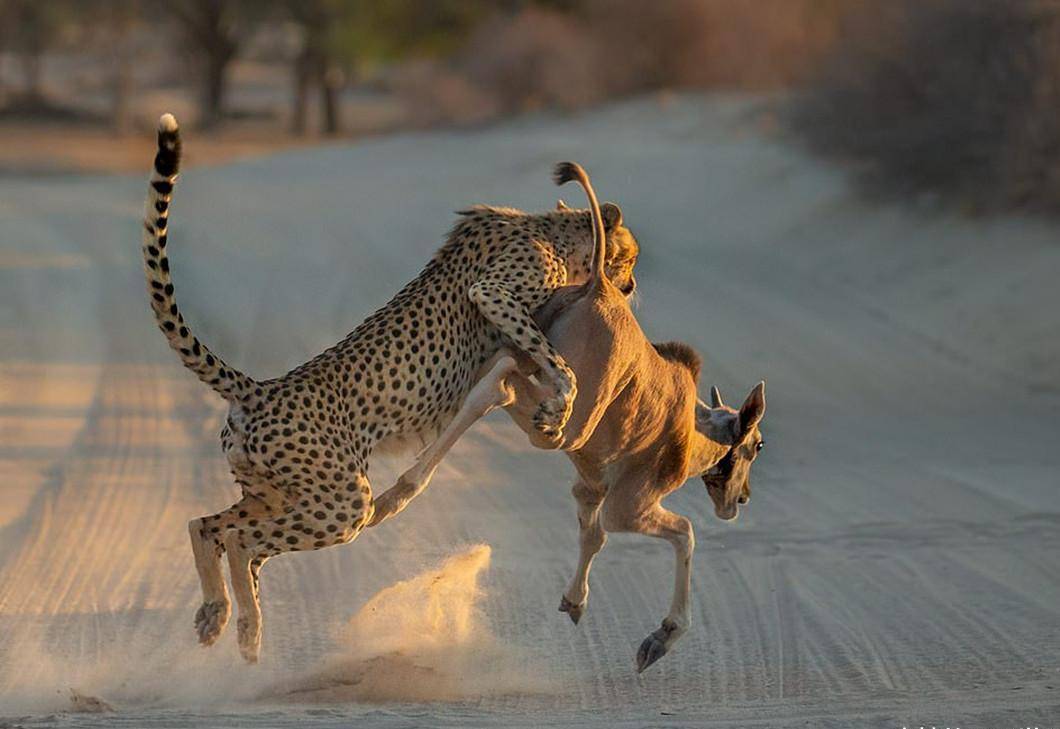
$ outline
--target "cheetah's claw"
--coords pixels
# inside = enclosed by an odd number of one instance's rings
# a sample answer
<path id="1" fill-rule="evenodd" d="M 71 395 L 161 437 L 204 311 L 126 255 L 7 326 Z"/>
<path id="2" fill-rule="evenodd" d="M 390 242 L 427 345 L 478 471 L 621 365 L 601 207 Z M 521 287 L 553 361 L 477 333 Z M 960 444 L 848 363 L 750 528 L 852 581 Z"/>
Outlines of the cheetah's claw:
<path id="1" fill-rule="evenodd" d="M 563 428 L 570 416 L 573 403 L 561 397 L 555 397 L 542 402 L 534 414 L 532 419 L 535 428 L 544 435 L 551 439 L 559 439 Z"/>

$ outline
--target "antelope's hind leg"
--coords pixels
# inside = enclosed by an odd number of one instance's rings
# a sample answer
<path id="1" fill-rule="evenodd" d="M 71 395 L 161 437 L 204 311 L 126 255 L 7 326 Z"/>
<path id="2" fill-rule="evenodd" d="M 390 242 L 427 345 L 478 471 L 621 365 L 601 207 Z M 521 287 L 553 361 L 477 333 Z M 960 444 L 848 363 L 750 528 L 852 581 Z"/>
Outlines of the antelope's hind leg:
<path id="1" fill-rule="evenodd" d="M 638 672 L 642 672 L 666 654 L 687 630 L 690 624 L 689 607 L 691 564 L 695 541 L 691 523 L 686 517 L 670 512 L 657 503 L 652 504 L 642 511 L 638 508 L 628 510 L 629 503 L 620 498 L 615 501 L 616 508 L 612 511 L 612 497 L 619 494 L 609 494 L 604 509 L 604 524 L 608 531 L 633 532 L 666 540 L 673 546 L 675 557 L 675 581 L 670 610 L 660 627 L 643 640 L 637 652 L 636 663 Z"/>

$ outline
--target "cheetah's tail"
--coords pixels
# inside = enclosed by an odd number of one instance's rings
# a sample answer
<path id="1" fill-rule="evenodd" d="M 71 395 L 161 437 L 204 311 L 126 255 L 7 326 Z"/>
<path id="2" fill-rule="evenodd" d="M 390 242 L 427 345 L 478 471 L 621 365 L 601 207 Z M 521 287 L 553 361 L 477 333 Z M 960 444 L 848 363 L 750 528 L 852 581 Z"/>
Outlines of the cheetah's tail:
<path id="1" fill-rule="evenodd" d="M 579 164 L 570 161 L 557 163 L 554 169 L 553 176 L 554 182 L 558 185 L 562 185 L 572 181 L 578 182 L 586 192 L 590 205 L 594 246 L 594 255 L 586 287 L 597 287 L 608 281 L 605 268 L 606 258 L 606 231 L 597 197 L 586 172 Z"/>
<path id="2" fill-rule="evenodd" d="M 232 402 L 250 403 L 261 394 L 260 386 L 251 378 L 227 365 L 192 334 L 177 306 L 166 249 L 169 206 L 175 182 L 179 172 L 181 142 L 177 120 L 169 113 L 160 117 L 157 136 L 158 146 L 145 205 L 143 224 L 142 247 L 144 266 L 151 306 L 159 327 L 166 337 L 171 348 L 179 354 L 184 365 L 223 397 Z"/>

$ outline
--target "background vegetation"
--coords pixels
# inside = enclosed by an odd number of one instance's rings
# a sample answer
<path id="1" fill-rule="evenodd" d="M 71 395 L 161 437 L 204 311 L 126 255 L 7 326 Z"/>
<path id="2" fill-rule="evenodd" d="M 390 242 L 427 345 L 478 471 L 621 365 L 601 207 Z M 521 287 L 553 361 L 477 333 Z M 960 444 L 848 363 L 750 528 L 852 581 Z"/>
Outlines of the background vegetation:
<path id="1" fill-rule="evenodd" d="M 162 105 L 194 117 L 204 131 L 251 123 L 295 138 L 426 126 L 472 124 L 538 109 L 574 110 L 614 98 L 666 89 L 777 91 L 792 127 L 814 150 L 849 162 L 873 190 L 952 200 L 973 211 L 1013 206 L 1060 211 L 1060 0 L 463 0 L 0 0 L 0 121 L 69 121 L 124 132 L 149 125 Z"/>
<path id="2" fill-rule="evenodd" d="M 850 18 L 849 30 L 828 55 L 795 105 L 791 119 L 816 150 L 856 161 L 865 181 L 875 190 L 945 197 L 976 211 L 1015 206 L 1060 212 L 1060 14 L 1057 3 L 1014 0 L 907 0 L 886 4 Z"/>
<path id="3" fill-rule="evenodd" d="M 128 98 L 137 89 L 194 81 L 199 124 L 208 128 L 246 112 L 231 101 L 232 73 L 241 60 L 283 65 L 290 87 L 289 127 L 298 134 L 307 131 L 307 106 L 320 103 L 322 130 L 332 133 L 342 130 L 340 95 L 364 85 L 404 91 L 422 107 L 424 123 L 479 121 L 503 114 L 545 107 L 575 108 L 617 96 L 661 88 L 704 87 L 763 88 L 781 86 L 803 79 L 806 69 L 835 41 L 839 20 L 852 0 L 658 0 L 650 3 L 625 0 L 0 0 L 0 73 L 3 108 L 9 113 L 41 113 L 71 104 L 69 99 L 49 95 L 44 69 L 75 57 L 105 68 L 111 107 L 97 112 L 120 128 L 127 124 Z M 153 78 L 143 74 L 151 66 L 157 71 Z M 152 56 L 158 52 L 166 58 L 158 64 Z"/>

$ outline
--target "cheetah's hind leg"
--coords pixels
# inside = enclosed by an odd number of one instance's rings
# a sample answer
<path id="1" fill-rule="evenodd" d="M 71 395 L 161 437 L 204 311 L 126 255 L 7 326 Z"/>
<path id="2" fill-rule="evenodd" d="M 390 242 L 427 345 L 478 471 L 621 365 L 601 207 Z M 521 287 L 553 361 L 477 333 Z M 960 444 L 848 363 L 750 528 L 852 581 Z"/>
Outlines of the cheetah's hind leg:
<path id="1" fill-rule="evenodd" d="M 221 515 L 214 515 L 191 520 L 188 526 L 196 566 L 199 576 L 204 600 L 194 615 L 194 626 L 200 645 L 210 646 L 218 639 L 225 629 L 231 613 L 231 603 L 221 570 L 221 547 L 208 531 L 211 527 L 204 526 Z"/>
<path id="2" fill-rule="evenodd" d="M 259 571 L 266 560 L 283 553 L 314 550 L 346 543 L 354 539 L 371 518 L 374 508 L 368 479 L 363 472 L 352 472 L 337 458 L 326 466 L 319 463 L 319 471 L 324 477 L 317 480 L 298 474 L 289 475 L 285 481 L 298 497 L 282 515 L 264 519 L 253 525 L 246 521 L 233 525 L 224 535 L 224 546 L 228 558 L 233 591 L 239 613 L 237 624 L 240 653 L 247 662 L 254 663 L 258 660 L 262 631 L 262 615 L 260 602 Z"/>
<path id="3" fill-rule="evenodd" d="M 202 589 L 203 602 L 194 614 L 194 627 L 201 645 L 208 646 L 214 644 L 225 630 L 231 614 L 231 604 L 221 568 L 221 558 L 224 551 L 224 537 L 227 530 L 239 524 L 250 524 L 268 518 L 277 512 L 276 508 L 255 497 L 247 496 L 229 508 L 217 513 L 192 520 L 188 525 L 195 562 Z"/>

